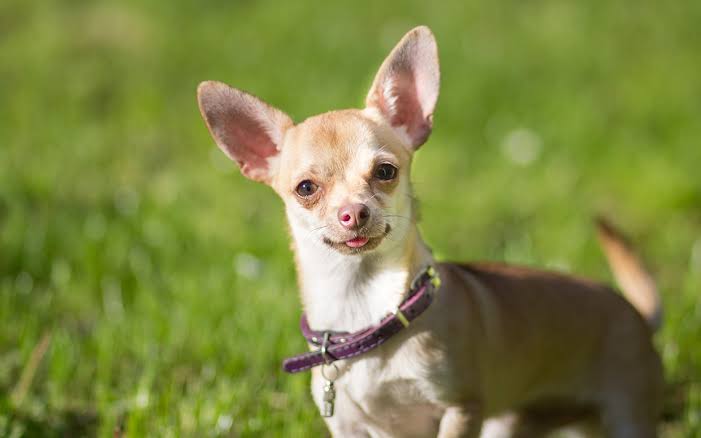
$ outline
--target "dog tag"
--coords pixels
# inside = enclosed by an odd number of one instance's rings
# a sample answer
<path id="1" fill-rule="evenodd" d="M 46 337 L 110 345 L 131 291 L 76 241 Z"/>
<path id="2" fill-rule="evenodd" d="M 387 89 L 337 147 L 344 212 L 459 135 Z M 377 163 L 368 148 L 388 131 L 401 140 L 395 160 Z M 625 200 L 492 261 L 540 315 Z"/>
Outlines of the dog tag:
<path id="1" fill-rule="evenodd" d="M 334 413 L 335 390 L 333 381 L 326 381 L 323 390 L 323 397 L 322 401 L 323 405 L 321 413 L 323 417 L 332 417 Z"/>

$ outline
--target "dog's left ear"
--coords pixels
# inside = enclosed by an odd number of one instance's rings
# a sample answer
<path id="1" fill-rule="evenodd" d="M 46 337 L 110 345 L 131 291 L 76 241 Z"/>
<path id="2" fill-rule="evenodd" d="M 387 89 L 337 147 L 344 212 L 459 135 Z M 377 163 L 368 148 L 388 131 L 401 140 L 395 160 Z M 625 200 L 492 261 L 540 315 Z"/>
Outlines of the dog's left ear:
<path id="1" fill-rule="evenodd" d="M 366 100 L 366 105 L 379 111 L 413 150 L 418 149 L 427 140 L 432 128 L 432 118 L 439 91 L 440 74 L 436 40 L 427 26 L 420 26 L 409 31 L 395 47 L 380 67 Z"/>

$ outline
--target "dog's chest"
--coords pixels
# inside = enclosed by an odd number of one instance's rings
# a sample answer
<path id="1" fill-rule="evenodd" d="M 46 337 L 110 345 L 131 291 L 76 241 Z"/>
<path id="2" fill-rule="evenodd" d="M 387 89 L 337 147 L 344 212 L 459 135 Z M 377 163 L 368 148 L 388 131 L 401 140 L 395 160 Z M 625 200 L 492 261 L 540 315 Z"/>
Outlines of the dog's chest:
<path id="1" fill-rule="evenodd" d="M 330 428 L 340 436 L 346 436 L 368 432 L 373 436 L 435 436 L 442 409 L 437 403 L 436 391 L 431 382 L 431 361 L 417 353 L 421 340 L 419 336 L 399 343 L 386 351 L 368 354 L 348 364 L 340 364 L 341 375 L 335 384 L 337 393 L 336 413 L 328 421 Z M 321 406 L 321 398 L 324 382 L 316 373 L 311 387 L 317 405 Z"/>

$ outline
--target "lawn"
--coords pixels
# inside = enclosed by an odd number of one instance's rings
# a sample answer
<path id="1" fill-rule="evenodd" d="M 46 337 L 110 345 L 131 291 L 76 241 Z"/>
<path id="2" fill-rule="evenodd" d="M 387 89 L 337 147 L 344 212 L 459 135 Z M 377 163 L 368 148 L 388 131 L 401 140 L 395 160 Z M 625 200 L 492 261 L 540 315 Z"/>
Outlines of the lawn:
<path id="1" fill-rule="evenodd" d="M 693 437 L 701 432 L 701 2 L 604 1 L 382 2 L 359 0 L 346 7 L 328 2 L 3 0 L 0 13 L 0 436 L 110 436 L 119 429 L 129 436 L 322 436 L 326 431 L 308 393 L 306 375 L 284 375 L 279 364 L 283 358 L 306 349 L 297 327 L 300 308 L 282 206 L 272 190 L 244 179 L 212 142 L 196 107 L 195 90 L 200 80 L 217 79 L 247 90 L 286 110 L 296 121 L 333 108 L 359 106 L 383 57 L 405 31 L 418 24 L 430 25 L 439 41 L 443 80 L 432 138 L 419 152 L 414 167 L 415 190 L 422 201 L 422 231 L 441 260 L 491 259 L 552 268 L 612 280 L 594 237 L 591 216 L 603 212 L 628 231 L 656 274 L 666 305 L 665 325 L 655 339 L 663 357 L 670 386 L 663 427 L 665 437 Z"/>

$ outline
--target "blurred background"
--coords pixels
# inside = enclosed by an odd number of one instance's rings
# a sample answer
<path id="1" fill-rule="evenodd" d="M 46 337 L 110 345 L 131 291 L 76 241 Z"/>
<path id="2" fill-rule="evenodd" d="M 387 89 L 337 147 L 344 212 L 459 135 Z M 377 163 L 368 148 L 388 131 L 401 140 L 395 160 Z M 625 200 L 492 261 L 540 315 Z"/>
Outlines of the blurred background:
<path id="1" fill-rule="evenodd" d="M 382 58 L 408 29 L 427 23 L 438 37 L 443 83 L 431 139 L 419 152 L 414 168 L 415 189 L 422 202 L 422 227 L 425 238 L 442 260 L 491 259 L 552 268 L 612 281 L 594 237 L 591 216 L 601 212 L 628 231 L 659 280 L 666 307 L 665 326 L 656 338 L 670 383 L 665 408 L 664 437 L 701 435 L 701 63 L 701 2 L 605 1 L 380 2 L 357 0 L 350 7 L 310 1 L 46 1 L 2 0 L 0 8 L 0 436 L 109 436 L 120 430 L 129 436 L 319 436 L 326 432 L 308 393 L 308 376 L 281 373 L 281 358 L 306 349 L 297 327 L 300 311 L 282 204 L 268 187 L 245 180 L 212 142 L 198 112 L 194 92 L 200 80 L 215 79 L 246 89 L 288 112 L 297 121 L 331 109 L 360 106 Z"/>

